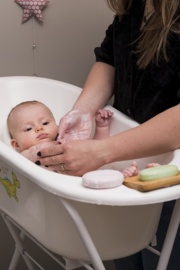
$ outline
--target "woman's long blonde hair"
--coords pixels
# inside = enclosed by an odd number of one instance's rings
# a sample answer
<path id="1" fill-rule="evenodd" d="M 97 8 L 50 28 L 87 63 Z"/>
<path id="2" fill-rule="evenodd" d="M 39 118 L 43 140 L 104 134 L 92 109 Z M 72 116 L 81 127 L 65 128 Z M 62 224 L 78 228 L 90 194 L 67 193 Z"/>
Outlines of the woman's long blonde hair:
<path id="1" fill-rule="evenodd" d="M 141 35 L 138 40 L 139 40 L 137 47 L 136 53 L 139 55 L 137 63 L 139 67 L 144 69 L 152 62 L 158 64 L 162 56 L 168 62 L 167 50 L 168 42 L 168 36 L 173 33 L 180 34 L 180 19 L 179 21 L 180 13 L 180 0 L 152 0 L 155 10 L 155 12 L 148 24 L 144 27 Z M 118 15 L 120 20 L 121 20 L 123 16 L 129 13 L 133 0 L 106 0 L 110 9 Z"/>

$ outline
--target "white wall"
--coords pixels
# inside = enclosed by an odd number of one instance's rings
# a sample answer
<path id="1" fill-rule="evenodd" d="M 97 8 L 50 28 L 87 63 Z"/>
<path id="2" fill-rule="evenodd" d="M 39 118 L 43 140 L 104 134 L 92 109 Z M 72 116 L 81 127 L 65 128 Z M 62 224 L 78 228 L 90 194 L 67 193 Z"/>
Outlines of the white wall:
<path id="1" fill-rule="evenodd" d="M 49 78 L 63 81 L 83 87 L 85 81 L 90 69 L 95 61 L 94 52 L 94 47 L 99 46 L 104 37 L 106 29 L 113 19 L 113 14 L 108 8 L 104 0 L 50 0 L 49 4 L 43 12 L 44 23 L 40 24 L 37 20 L 34 20 L 34 26 L 36 42 L 35 58 L 37 70 L 37 76 Z M 34 72 L 33 65 L 33 18 L 21 25 L 23 9 L 12 0 L 0 0 L 0 77 L 5 76 L 33 76 Z M 14 243 L 5 226 L 0 216 L 0 269 L 7 270 L 14 248 Z M 45 254 L 36 249 L 33 244 L 28 242 L 29 250 L 37 256 L 46 265 L 45 269 L 61 269 L 56 265 L 54 265 L 52 261 L 45 259 Z M 27 269 L 22 259 L 18 265 L 18 270 L 23 270 Z M 106 263 L 106 269 L 114 270 L 112 262 Z"/>
<path id="2" fill-rule="evenodd" d="M 104 37 L 106 29 L 113 19 L 113 14 L 107 6 L 105 0 L 51 0 L 43 12 L 44 24 L 40 24 L 35 18 L 34 23 L 34 27 L 36 43 L 35 58 L 37 69 L 37 76 L 55 79 L 71 83 L 76 85 L 82 87 L 85 81 L 89 71 L 95 60 L 93 49 L 97 46 L 99 46 Z M 34 73 L 33 68 L 33 18 L 21 25 L 23 10 L 15 1 L 0 0 L 0 76 L 14 76 L 18 75 L 33 76 Z"/>

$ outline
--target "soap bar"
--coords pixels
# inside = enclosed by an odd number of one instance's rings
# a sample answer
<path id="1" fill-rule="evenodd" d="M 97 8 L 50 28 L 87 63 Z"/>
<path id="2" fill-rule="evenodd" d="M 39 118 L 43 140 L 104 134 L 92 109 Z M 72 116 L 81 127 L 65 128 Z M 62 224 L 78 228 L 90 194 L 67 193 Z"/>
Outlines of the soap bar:
<path id="1" fill-rule="evenodd" d="M 145 169 L 140 172 L 140 179 L 143 181 L 148 181 L 161 179 L 170 177 L 175 176 L 178 174 L 178 167 L 174 165 L 161 165 L 163 166 L 159 166 Z"/>
<path id="2" fill-rule="evenodd" d="M 122 173 L 118 171 L 114 170 L 95 170 L 97 171 L 92 171 L 87 173 L 83 175 L 82 180 L 83 185 L 86 187 L 96 189 L 104 189 L 113 188 L 119 186 L 123 183 L 124 177 Z"/>

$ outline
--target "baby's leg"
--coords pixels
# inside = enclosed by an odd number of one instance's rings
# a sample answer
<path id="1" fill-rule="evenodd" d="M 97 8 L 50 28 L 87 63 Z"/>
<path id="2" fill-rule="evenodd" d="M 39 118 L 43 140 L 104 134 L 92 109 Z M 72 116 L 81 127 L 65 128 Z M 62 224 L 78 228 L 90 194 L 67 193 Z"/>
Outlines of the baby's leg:
<path id="1" fill-rule="evenodd" d="M 124 176 L 124 178 L 135 176 L 139 174 L 138 167 L 138 165 L 136 161 L 134 161 L 130 167 L 125 168 L 122 172 L 122 173 Z"/>
<path id="2" fill-rule="evenodd" d="M 160 164 L 156 163 L 150 163 L 146 165 L 146 168 L 156 167 L 157 166 L 162 166 Z"/>
<path id="3" fill-rule="evenodd" d="M 96 126 L 95 134 L 93 138 L 93 139 L 98 140 L 104 139 L 109 137 L 109 123 L 111 118 L 114 113 L 108 110 L 107 110 L 101 109 L 103 110 L 98 110 L 98 111 L 95 116 Z"/>

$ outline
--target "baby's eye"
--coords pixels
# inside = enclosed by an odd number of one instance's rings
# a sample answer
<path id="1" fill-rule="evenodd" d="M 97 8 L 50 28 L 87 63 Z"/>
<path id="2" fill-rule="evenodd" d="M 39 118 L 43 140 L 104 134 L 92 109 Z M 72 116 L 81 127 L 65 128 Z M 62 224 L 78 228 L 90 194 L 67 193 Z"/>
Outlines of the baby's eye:
<path id="1" fill-rule="evenodd" d="M 31 130 L 33 128 L 28 128 L 25 130 L 26 132 Z"/>
<path id="2" fill-rule="evenodd" d="M 43 125 L 48 125 L 49 122 L 44 122 Z"/>

